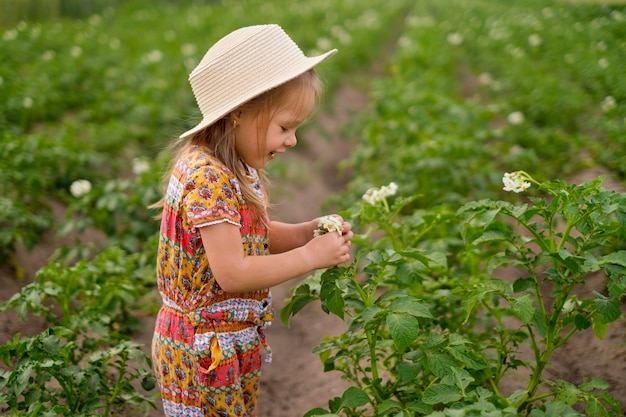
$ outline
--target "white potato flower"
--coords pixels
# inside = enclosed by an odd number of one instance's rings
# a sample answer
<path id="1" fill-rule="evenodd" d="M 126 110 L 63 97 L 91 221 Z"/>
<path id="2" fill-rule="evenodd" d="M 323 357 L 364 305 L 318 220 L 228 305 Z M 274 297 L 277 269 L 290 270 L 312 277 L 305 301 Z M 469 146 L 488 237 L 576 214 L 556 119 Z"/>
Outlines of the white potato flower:
<path id="1" fill-rule="evenodd" d="M 149 171 L 150 167 L 150 166 L 149 162 L 143 159 L 139 158 L 134 158 L 132 162 L 132 172 L 137 176 L 142 174 L 145 172 Z"/>
<path id="2" fill-rule="evenodd" d="M 83 51 L 81 47 L 77 45 L 74 45 L 70 50 L 70 55 L 75 58 L 77 58 L 81 56 Z"/>
<path id="3" fill-rule="evenodd" d="M 602 100 L 601 105 L 601 107 L 603 111 L 604 112 L 608 112 L 612 110 L 616 107 L 617 104 L 615 98 L 611 96 L 607 96 Z"/>
<path id="4" fill-rule="evenodd" d="M 342 221 L 340 217 L 332 215 L 323 216 L 319 219 L 318 224 L 318 228 L 314 230 L 314 236 L 316 237 L 331 232 L 337 232 L 341 237 L 342 233 Z"/>
<path id="5" fill-rule="evenodd" d="M 510 113 L 507 117 L 507 121 L 512 125 L 518 125 L 524 122 L 525 118 L 523 113 L 518 111 Z"/>
<path id="6" fill-rule="evenodd" d="M 391 196 L 396 194 L 398 187 L 396 183 L 392 182 L 389 185 L 383 186 L 379 188 L 371 188 L 366 191 L 362 198 L 364 200 L 370 204 L 375 205 L 380 202 L 384 201 L 387 196 Z"/>
<path id="7" fill-rule="evenodd" d="M 512 173 L 505 173 L 502 179 L 504 185 L 503 190 L 506 191 L 511 191 L 517 193 L 523 192 L 530 188 L 531 183 L 523 180 L 525 179 L 521 172 L 517 171 Z"/>
<path id="8" fill-rule="evenodd" d="M 460 45 L 463 41 L 464 40 L 463 36 L 459 33 L 455 32 L 456 33 L 452 33 L 448 34 L 447 39 L 448 43 L 450 43 L 452 45 Z"/>
<path id="9" fill-rule="evenodd" d="M 541 45 L 543 41 L 540 35 L 536 34 L 531 34 L 528 38 L 528 43 L 533 47 L 537 47 Z"/>
<path id="10" fill-rule="evenodd" d="M 86 195 L 90 192 L 92 187 L 91 183 L 87 180 L 81 179 L 82 180 L 77 180 L 73 182 L 70 186 L 70 192 L 74 197 L 78 198 L 82 197 Z"/>

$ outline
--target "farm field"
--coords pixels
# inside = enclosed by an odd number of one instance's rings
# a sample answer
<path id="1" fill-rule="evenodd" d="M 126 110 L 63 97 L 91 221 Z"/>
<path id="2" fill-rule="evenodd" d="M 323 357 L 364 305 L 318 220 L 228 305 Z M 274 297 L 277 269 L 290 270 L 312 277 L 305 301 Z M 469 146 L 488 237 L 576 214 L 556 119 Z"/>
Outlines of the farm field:
<path id="1" fill-rule="evenodd" d="M 0 22 L 0 58 L 0 414 L 5 415 L 162 415 L 148 360 L 152 328 L 160 300 L 155 287 L 154 266 L 158 226 L 147 206 L 159 198 L 159 181 L 169 157 L 166 142 L 199 118 L 186 77 L 210 44 L 237 26 L 279 22 L 310 55 L 337 46 L 339 53 L 319 68 L 326 85 L 326 100 L 316 117 L 301 130 L 298 146 L 269 166 L 275 218 L 298 222 L 335 210 L 355 224 L 355 264 L 317 273 L 274 288 L 276 320 L 267 333 L 275 361 L 263 370 L 259 416 L 508 416 L 623 415 L 626 405 L 626 306 L 626 6 L 621 2 L 455 0 L 313 1 L 302 4 L 278 1 L 97 1 L 89 11 L 75 2 L 59 0 L 44 14 L 28 17 L 26 2 L 14 2 L 13 21 Z"/>

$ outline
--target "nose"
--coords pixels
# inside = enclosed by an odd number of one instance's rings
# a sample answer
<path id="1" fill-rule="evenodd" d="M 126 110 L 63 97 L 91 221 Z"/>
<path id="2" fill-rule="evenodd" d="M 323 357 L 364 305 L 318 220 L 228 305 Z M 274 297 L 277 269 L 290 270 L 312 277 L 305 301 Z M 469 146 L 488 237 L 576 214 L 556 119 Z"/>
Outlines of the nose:
<path id="1" fill-rule="evenodd" d="M 294 133 L 287 138 L 284 143 L 286 147 L 292 147 L 296 146 L 297 142 L 297 138 L 295 134 L 296 133 Z"/>

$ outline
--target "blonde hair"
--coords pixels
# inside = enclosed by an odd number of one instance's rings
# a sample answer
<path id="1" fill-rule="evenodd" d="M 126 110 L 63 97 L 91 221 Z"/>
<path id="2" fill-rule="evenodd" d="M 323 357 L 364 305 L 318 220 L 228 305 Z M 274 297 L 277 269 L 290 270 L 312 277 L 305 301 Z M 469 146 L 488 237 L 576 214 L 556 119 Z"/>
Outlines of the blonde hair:
<path id="1" fill-rule="evenodd" d="M 176 156 L 162 181 L 162 188 L 164 194 L 176 160 L 190 147 L 195 145 L 205 147 L 233 173 L 238 181 L 244 198 L 253 212 L 261 218 L 268 202 L 256 193 L 252 185 L 245 179 L 248 174 L 247 168 L 240 159 L 235 146 L 235 124 L 230 115 L 240 111 L 256 115 L 257 121 L 259 145 L 263 145 L 269 124 L 275 114 L 289 104 L 295 103 L 293 111 L 299 122 L 304 121 L 312 112 L 309 98 L 313 95 L 314 107 L 319 106 L 322 90 L 321 82 L 314 70 L 310 69 L 297 77 L 254 98 L 243 104 L 224 117 L 193 135 L 191 139 L 185 138 L 174 140 L 169 148 Z M 260 169 L 259 174 L 265 188 L 269 187 L 269 182 L 264 171 Z M 163 209 L 164 197 L 158 202 L 149 207 Z"/>

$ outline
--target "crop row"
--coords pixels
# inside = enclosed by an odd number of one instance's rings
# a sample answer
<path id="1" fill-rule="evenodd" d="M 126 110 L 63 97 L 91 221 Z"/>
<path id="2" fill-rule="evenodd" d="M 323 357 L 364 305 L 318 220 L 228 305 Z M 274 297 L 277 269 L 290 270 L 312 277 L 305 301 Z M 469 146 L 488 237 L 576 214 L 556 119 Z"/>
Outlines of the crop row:
<path id="1" fill-rule="evenodd" d="M 63 20 L 31 24 L 22 22 L 2 34 L 0 57 L 5 64 L 0 69 L 1 182 L 0 217 L 3 226 L 0 238 L 0 252 L 6 256 L 17 243 L 32 247 L 43 231 L 54 227 L 48 200 L 71 201 L 69 186 L 76 179 L 85 179 L 103 191 L 107 186 L 107 179 L 128 175 L 133 159 L 158 160 L 150 169 L 153 188 L 164 164 L 157 156 L 171 137 L 189 127 L 199 116 L 186 78 L 208 46 L 224 34 L 242 25 L 276 22 L 284 26 L 308 53 L 332 47 L 341 48 L 341 53 L 324 68 L 324 77 L 330 92 L 342 76 L 367 65 L 376 57 L 406 3 L 402 1 L 372 1 L 369 8 L 356 7 L 356 1 L 336 3 L 321 1 L 283 7 L 276 2 L 252 1 L 193 4 L 181 7 L 171 3 L 153 5 L 140 3 L 117 8 L 109 8 L 84 20 Z M 102 191 L 103 197 L 97 204 L 119 212 L 120 206 Z M 154 192 L 142 187 L 143 195 L 154 196 Z"/>
<path id="2" fill-rule="evenodd" d="M 595 5 L 579 6 L 551 5 L 529 1 L 506 4 L 487 0 L 467 2 L 449 0 L 444 2 L 419 2 L 405 20 L 405 30 L 398 40 L 395 54 L 388 65 L 391 76 L 378 80 L 371 93 L 372 111 L 357 132 L 361 139 L 348 165 L 359 172 L 352 184 L 352 200 L 369 187 L 395 181 L 408 187 L 407 192 L 428 195 L 428 204 L 454 203 L 491 196 L 499 187 L 501 172 L 518 169 L 536 173 L 541 179 L 565 178 L 582 169 L 597 164 L 604 165 L 621 178 L 626 178 L 626 83 L 623 75 L 626 71 L 626 14 L 623 7 Z"/>
<path id="3" fill-rule="evenodd" d="M 353 239 L 359 248 L 354 265 L 322 271 L 299 284 L 281 315 L 285 322 L 311 301 L 321 301 L 323 310 L 346 320 L 349 329 L 342 335 L 327 338 L 316 349 L 327 371 L 339 371 L 353 385 L 340 396 L 329 400 L 328 408 L 311 410 L 307 415 L 360 415 L 429 416 L 492 416 L 621 415 L 621 406 L 606 382 L 594 377 L 579 385 L 549 377 L 543 372 L 567 341 L 589 328 L 602 340 L 613 322 L 621 318 L 626 290 L 626 194 L 602 189 L 602 176 L 576 185 L 564 180 L 585 168 L 602 165 L 624 180 L 626 123 L 624 37 L 626 11 L 623 6 L 550 4 L 531 0 L 508 3 L 493 1 L 427 0 L 416 3 L 408 15 L 395 52 L 388 64 L 389 76 L 376 80 L 370 97 L 371 110 L 353 125 L 359 142 L 345 166 L 355 174 L 346 191 L 331 198 L 360 233 Z M 603 289 L 590 292 L 586 279 L 600 273 Z M 511 378 L 522 380 L 515 390 L 510 384 Z"/>
<path id="4" fill-rule="evenodd" d="M 0 373 L 0 410 L 11 415 L 125 415 L 145 409 L 153 400 L 145 394 L 155 389 L 149 359 L 131 339 L 137 317 L 145 309 L 153 313 L 154 264 L 158 226 L 146 206 L 158 200 L 160 179 L 170 155 L 162 151 L 170 138 L 189 128 L 199 116 L 186 78 L 208 46 L 226 33 L 240 26 L 272 22 L 281 24 L 308 54 L 336 47 L 342 52 L 324 67 L 322 75 L 330 92 L 346 77 L 370 66 L 406 9 L 408 1 L 363 1 L 315 1 L 302 4 L 250 0 L 213 2 L 126 2 L 80 20 L 61 18 L 36 22 L 21 22 L 3 32 L 0 47 L 0 197 L 0 262 L 20 269 L 13 256 L 16 246 L 34 247 L 46 231 L 59 235 L 91 229 L 100 232 L 105 240 L 97 245 L 78 242 L 59 248 L 48 265 L 38 271 L 35 280 L 0 306 L 1 312 L 13 308 L 22 319 L 40 315 L 48 327 L 33 337 L 16 336 L 0 347 L 0 355 L 6 366 Z M 64 220 L 53 217 L 52 204 L 66 208 Z"/>

